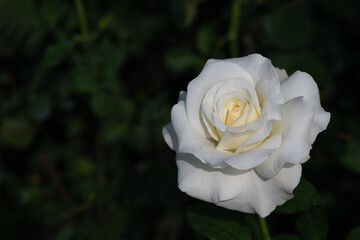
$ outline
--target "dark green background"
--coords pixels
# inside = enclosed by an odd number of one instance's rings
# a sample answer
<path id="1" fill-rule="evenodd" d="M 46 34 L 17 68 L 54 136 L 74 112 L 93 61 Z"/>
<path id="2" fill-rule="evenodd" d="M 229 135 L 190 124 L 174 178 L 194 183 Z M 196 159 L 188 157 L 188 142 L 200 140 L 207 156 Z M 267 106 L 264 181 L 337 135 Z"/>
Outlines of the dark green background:
<path id="1" fill-rule="evenodd" d="M 360 224 L 360 114 L 360 2 L 356 0 L 290 1 L 278 0 L 234 1 L 178 0 L 149 0 L 145 1 L 117 0 L 99 1 L 93 0 L 83 1 L 87 27 L 80 25 L 78 1 L 42 0 L 0 0 L 0 239 L 175 239 L 204 239 L 192 229 L 186 219 L 186 208 L 199 201 L 186 196 L 178 190 L 175 154 L 164 143 L 160 128 L 170 121 L 170 110 L 177 100 L 178 91 L 186 89 L 188 82 L 198 75 L 207 59 L 237 57 L 257 52 L 271 59 L 274 65 L 287 70 L 289 74 L 298 69 L 310 73 L 319 85 L 323 107 L 331 113 L 331 120 L 327 131 L 320 134 L 311 151 L 312 158 L 304 166 L 303 174 L 318 190 L 324 202 L 329 222 L 328 239 L 344 239 L 352 228 Z M 294 217 L 290 215 L 272 214 L 267 218 L 271 234 L 295 232 Z"/>

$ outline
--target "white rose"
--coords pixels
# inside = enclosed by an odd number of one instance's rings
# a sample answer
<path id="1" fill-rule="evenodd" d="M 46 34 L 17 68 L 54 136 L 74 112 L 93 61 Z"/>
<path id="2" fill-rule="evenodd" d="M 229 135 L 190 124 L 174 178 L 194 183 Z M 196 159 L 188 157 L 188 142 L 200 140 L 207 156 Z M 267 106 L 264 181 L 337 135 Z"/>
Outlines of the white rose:
<path id="1" fill-rule="evenodd" d="M 274 68 L 270 60 L 258 54 L 253 54 L 246 57 L 222 60 L 208 60 L 199 76 L 190 82 L 186 92 L 180 92 L 178 103 L 171 110 L 171 122 L 163 128 L 163 134 L 166 142 L 176 153 L 179 189 L 191 196 L 230 209 L 248 213 L 257 213 L 262 217 L 269 215 L 275 208 L 293 197 L 292 192 L 299 182 L 301 175 L 301 164 L 309 159 L 309 151 L 318 133 L 326 129 L 331 115 L 321 108 L 318 87 L 310 74 L 298 71 L 288 77 L 285 71 Z"/>

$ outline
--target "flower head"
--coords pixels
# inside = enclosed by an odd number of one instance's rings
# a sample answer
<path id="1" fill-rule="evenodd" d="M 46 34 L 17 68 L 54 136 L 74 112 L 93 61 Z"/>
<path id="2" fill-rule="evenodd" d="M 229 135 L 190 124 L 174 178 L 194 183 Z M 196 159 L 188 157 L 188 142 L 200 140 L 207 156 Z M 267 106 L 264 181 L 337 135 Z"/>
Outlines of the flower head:
<path id="1" fill-rule="evenodd" d="M 221 60 L 209 60 L 198 77 L 190 82 L 186 92 L 180 92 L 179 101 L 171 110 L 171 122 L 162 129 L 166 143 L 176 152 L 176 160 L 179 172 L 178 176 L 179 188 L 191 196 L 230 209 L 250 213 L 258 213 L 262 218 L 271 213 L 275 208 L 293 197 L 292 192 L 299 182 L 301 175 L 301 164 L 309 159 L 309 152 L 318 133 L 326 129 L 331 115 L 321 108 L 318 87 L 310 74 L 298 71 L 288 77 L 285 71 L 277 69 L 272 65 L 270 60 L 258 54 L 253 54 L 245 57 Z"/>

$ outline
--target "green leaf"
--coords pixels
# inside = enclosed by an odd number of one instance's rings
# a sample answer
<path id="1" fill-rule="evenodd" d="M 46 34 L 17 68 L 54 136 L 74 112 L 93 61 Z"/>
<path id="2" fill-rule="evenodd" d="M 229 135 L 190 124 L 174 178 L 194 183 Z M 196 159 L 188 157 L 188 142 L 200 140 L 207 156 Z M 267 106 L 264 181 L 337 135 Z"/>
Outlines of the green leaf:
<path id="1" fill-rule="evenodd" d="M 31 185 L 26 185 L 24 186 L 19 187 L 21 188 L 16 189 L 18 200 L 19 203 L 22 204 L 28 204 L 35 203 L 41 198 L 42 194 L 41 188 Z"/>
<path id="2" fill-rule="evenodd" d="M 97 80 L 97 70 L 95 66 L 91 63 L 87 63 L 82 61 L 83 60 L 76 59 L 77 61 L 73 70 L 72 76 L 74 77 L 72 84 L 73 84 L 72 88 L 76 93 L 85 94 L 94 94 L 98 91 L 99 87 L 99 84 Z"/>
<path id="3" fill-rule="evenodd" d="M 202 65 L 203 66 L 204 62 L 203 60 L 195 55 L 190 51 L 184 48 L 178 48 L 168 51 L 165 57 L 166 64 L 167 64 L 169 68 L 175 72 L 183 72 L 189 70 L 200 69 Z"/>
<path id="4" fill-rule="evenodd" d="M 40 121 L 45 121 L 50 116 L 51 112 L 51 100 L 49 96 L 50 95 L 43 94 L 41 95 L 34 95 L 30 96 L 29 101 L 29 103 L 27 107 L 27 112 L 30 118 L 35 121 L 42 122 Z"/>
<path id="5" fill-rule="evenodd" d="M 258 216 L 255 214 L 243 214 L 244 219 L 246 223 L 249 227 L 251 234 L 251 239 L 254 240 L 263 240 L 263 238 L 259 222 Z"/>
<path id="6" fill-rule="evenodd" d="M 300 240 L 300 239 L 297 235 L 287 234 L 280 234 L 282 235 L 278 235 L 272 238 L 272 240 Z"/>
<path id="7" fill-rule="evenodd" d="M 294 198 L 288 201 L 284 204 L 281 206 L 277 207 L 276 212 L 279 213 L 292 214 L 306 209 L 318 204 L 322 203 L 322 201 L 314 186 L 308 181 L 304 179 L 301 179 L 299 184 L 295 189 L 293 193 L 294 194 Z"/>
<path id="8" fill-rule="evenodd" d="M 62 226 L 61 227 L 58 231 L 56 235 L 56 240 L 69 240 L 73 238 L 74 236 L 74 227 L 70 224 L 66 224 Z"/>
<path id="9" fill-rule="evenodd" d="M 0 141 L 5 144 L 9 145 L 16 148 L 25 148 L 29 146 L 33 141 L 34 135 L 32 127 L 29 122 L 25 118 L 21 116 L 5 118 L 0 127 Z"/>
<path id="10" fill-rule="evenodd" d="M 22 47 L 22 42 L 36 31 L 35 27 L 36 23 L 39 19 L 38 15 L 36 13 L 33 1 L 21 0 L 0 0 L 0 42 L 1 56 L 2 56 L 16 52 L 23 52 L 27 50 Z"/>
<path id="11" fill-rule="evenodd" d="M 84 175 L 88 175 L 94 172 L 95 168 L 95 166 L 92 160 L 85 157 L 80 157 L 76 159 L 75 160 L 74 165 L 75 175 L 80 175 L 80 176 Z"/>
<path id="12" fill-rule="evenodd" d="M 45 1 L 41 3 L 41 8 L 40 6 L 41 13 L 45 20 L 46 24 L 51 25 L 49 26 L 53 27 L 59 22 L 61 18 L 64 14 L 66 10 L 66 5 L 64 4 L 59 4 L 54 1 Z"/>
<path id="13" fill-rule="evenodd" d="M 206 24 L 206 25 L 202 27 L 197 31 L 196 38 L 196 43 L 197 49 L 201 52 L 205 54 L 209 53 L 211 49 L 211 46 L 215 43 L 216 39 L 216 35 L 214 29 L 214 24 Z"/>
<path id="14" fill-rule="evenodd" d="M 263 23 L 266 33 L 268 37 L 272 43 L 280 48 L 287 49 L 291 49 L 300 47 L 305 45 L 309 43 L 311 39 L 312 26 L 310 17 L 307 14 L 303 9 L 277 8 L 264 18 Z"/>
<path id="15" fill-rule="evenodd" d="M 321 207 L 317 206 L 319 207 L 314 207 L 301 213 L 297 216 L 295 225 L 297 233 L 305 240 L 322 240 L 326 238 L 328 229 L 328 225 L 327 218 L 325 210 Z"/>
<path id="16" fill-rule="evenodd" d="M 275 66 L 280 68 L 284 68 L 287 72 L 290 75 L 297 70 L 300 70 L 309 73 L 314 79 L 320 88 L 324 88 L 329 91 L 333 89 L 333 83 L 328 80 L 331 76 L 329 72 L 331 72 L 325 64 L 323 60 L 317 57 L 313 52 L 306 50 L 300 50 L 302 51 L 291 52 L 287 51 L 282 53 L 277 52 L 269 56 Z M 291 61 L 288 60 L 291 59 Z"/>
<path id="17" fill-rule="evenodd" d="M 106 40 L 104 40 L 98 47 L 98 57 L 100 60 L 100 64 L 102 64 L 103 78 L 109 90 L 113 91 L 117 89 L 116 85 L 118 81 L 118 72 L 123 64 L 126 58 L 126 53 L 124 48 L 120 46 L 114 44 Z"/>
<path id="18" fill-rule="evenodd" d="M 54 66 L 59 63 L 72 51 L 74 44 L 70 41 L 62 41 L 58 43 L 47 47 L 44 58 L 42 62 L 43 67 L 45 68 Z"/>
<path id="19" fill-rule="evenodd" d="M 103 17 L 99 20 L 98 25 L 98 29 L 103 30 L 108 27 L 108 26 L 112 21 L 114 16 L 112 12 L 107 13 L 104 17 Z"/>
<path id="20" fill-rule="evenodd" d="M 101 141 L 107 143 L 109 143 L 117 141 L 123 138 L 126 134 L 128 126 L 126 124 L 110 123 L 106 123 L 102 128 L 100 133 Z"/>
<path id="21" fill-rule="evenodd" d="M 83 130 L 83 125 L 81 119 L 74 117 L 73 118 L 67 119 L 66 122 L 67 128 L 66 132 L 67 136 L 71 138 L 72 137 L 76 137 L 80 135 Z"/>
<path id="22" fill-rule="evenodd" d="M 355 228 L 351 230 L 351 231 L 346 239 L 347 240 L 356 240 L 360 239 L 360 226 L 359 226 Z"/>
<path id="23" fill-rule="evenodd" d="M 181 26 L 185 25 L 186 19 L 186 1 L 184 0 L 171 0 L 169 3 L 170 6 L 171 20 L 177 24 L 175 25 Z"/>
<path id="24" fill-rule="evenodd" d="M 360 141 L 358 140 L 354 141 L 353 141 L 348 144 L 347 147 L 346 153 L 342 159 L 342 161 L 343 165 L 347 167 L 350 170 L 356 173 L 360 174 Z"/>
<path id="25" fill-rule="evenodd" d="M 203 204 L 190 207 L 187 213 L 188 220 L 193 227 L 195 229 L 205 236 L 215 240 L 233 240 L 231 239 L 240 240 L 245 240 L 250 239 L 250 232 L 247 226 L 240 225 L 239 221 L 240 219 L 239 214 L 228 210 L 207 204 Z"/>

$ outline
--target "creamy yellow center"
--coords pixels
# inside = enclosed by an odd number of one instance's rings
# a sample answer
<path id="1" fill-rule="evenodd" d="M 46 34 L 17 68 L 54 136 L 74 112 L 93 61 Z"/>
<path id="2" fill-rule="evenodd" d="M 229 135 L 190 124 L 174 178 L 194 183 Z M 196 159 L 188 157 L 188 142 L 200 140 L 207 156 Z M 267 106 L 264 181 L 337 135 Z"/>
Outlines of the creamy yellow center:
<path id="1" fill-rule="evenodd" d="M 240 126 L 248 123 L 258 118 L 259 118 L 259 113 L 256 111 L 255 107 L 251 106 L 251 105 L 247 99 L 245 104 L 244 103 L 238 99 L 230 99 L 226 102 L 224 110 L 225 119 L 224 117 L 224 123 L 228 126 Z"/>

